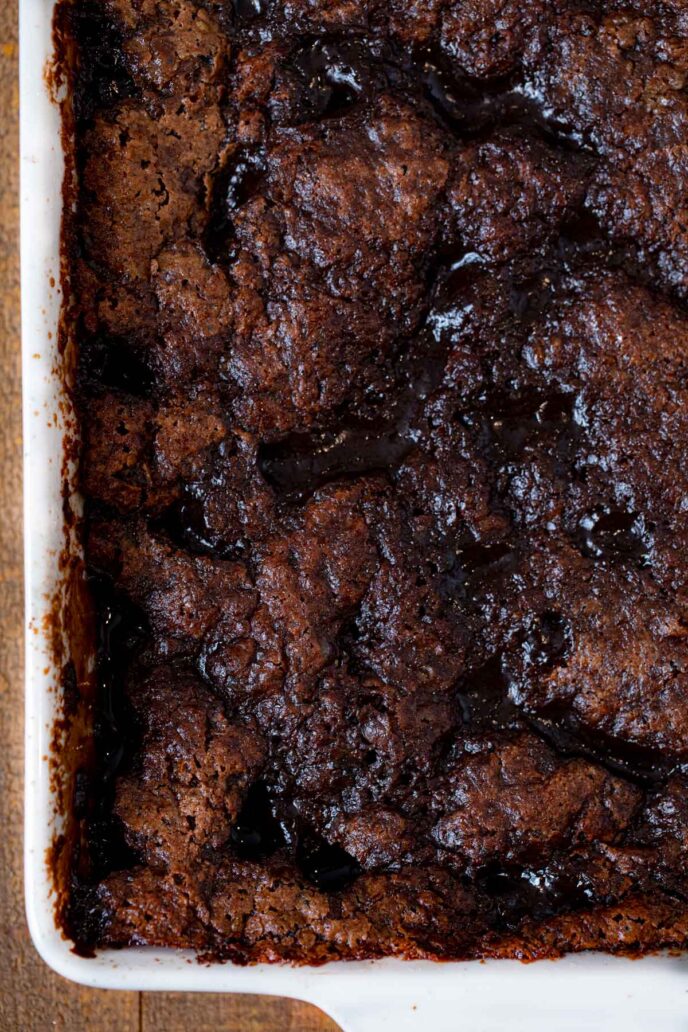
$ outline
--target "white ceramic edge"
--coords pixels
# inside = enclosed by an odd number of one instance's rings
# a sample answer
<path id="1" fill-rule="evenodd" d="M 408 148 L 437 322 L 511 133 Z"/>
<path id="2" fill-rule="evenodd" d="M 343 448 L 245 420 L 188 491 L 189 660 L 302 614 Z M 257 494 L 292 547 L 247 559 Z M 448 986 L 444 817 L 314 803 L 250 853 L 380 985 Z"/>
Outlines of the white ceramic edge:
<path id="1" fill-rule="evenodd" d="M 50 49 L 50 5 L 33 0 L 20 4 L 20 113 L 22 335 L 26 640 L 25 659 L 25 890 L 27 917 L 32 937 L 43 957 L 54 967 L 62 967 L 60 938 L 54 926 L 45 858 L 55 828 L 49 773 L 45 759 L 49 752 L 55 700 L 51 658 L 44 631 L 47 602 L 57 582 L 57 563 L 61 540 L 62 516 L 59 508 L 61 467 L 62 431 L 53 418 L 57 405 L 53 368 L 56 358 L 56 332 L 60 301 L 59 286 L 51 289 L 49 280 L 59 281 L 59 230 L 63 165 L 57 109 L 50 103 L 43 75 Z"/>
<path id="2" fill-rule="evenodd" d="M 655 956 L 638 962 L 592 954 L 526 966 L 513 961 L 441 964 L 400 962 L 334 963 L 318 969 L 269 966 L 200 965 L 189 952 L 136 949 L 100 951 L 94 959 L 76 956 L 55 926 L 52 895 L 45 859 L 55 831 L 48 762 L 55 703 L 54 681 L 41 624 L 58 577 L 57 556 L 62 543 L 61 473 L 63 430 L 54 419 L 59 391 L 54 375 L 60 287 L 50 288 L 50 276 L 58 282 L 62 162 L 59 114 L 48 93 L 43 73 L 52 53 L 51 22 L 53 0 L 20 0 L 22 331 L 24 389 L 25 561 L 26 583 L 25 875 L 27 920 L 35 946 L 46 963 L 64 977 L 91 987 L 139 990 L 238 992 L 281 995 L 307 1000 L 325 1009 L 350 1032 L 410 1032 L 432 1025 L 434 1032 L 493 1032 L 577 1032 L 581 1029 L 688 1031 L 688 959 Z"/>

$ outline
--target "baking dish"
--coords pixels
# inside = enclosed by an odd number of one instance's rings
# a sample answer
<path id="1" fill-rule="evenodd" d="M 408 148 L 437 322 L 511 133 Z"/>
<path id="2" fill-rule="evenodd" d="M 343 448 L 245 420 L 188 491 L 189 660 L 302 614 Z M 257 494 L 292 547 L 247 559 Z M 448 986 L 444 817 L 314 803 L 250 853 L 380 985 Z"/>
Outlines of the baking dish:
<path id="1" fill-rule="evenodd" d="M 65 459 L 65 446 L 74 429 L 63 387 L 63 372 L 57 346 L 60 305 L 59 250 L 64 168 L 59 108 L 51 97 L 52 0 L 20 0 L 21 86 L 22 252 L 27 636 L 25 877 L 28 921 L 36 947 L 46 962 L 63 976 L 91 986 L 140 990 L 190 990 L 278 994 L 303 999 L 324 1008 L 349 1032 L 391 1029 L 402 1031 L 431 1026 L 439 1032 L 502 1029 L 550 1032 L 586 1029 L 647 1029 L 650 1023 L 661 1032 L 688 1029 L 688 960 L 684 957 L 657 956 L 636 961 L 591 954 L 526 966 L 514 961 L 452 963 L 404 962 L 335 963 L 316 969 L 264 965 L 242 968 L 228 964 L 200 965 L 190 953 L 142 949 L 98 952 L 94 957 L 77 956 L 54 923 L 56 898 L 47 859 L 63 823 L 60 804 L 63 779 L 55 776 L 56 723 L 62 714 L 56 644 L 68 650 L 65 611 L 55 610 L 54 599 L 65 586 L 64 548 L 73 548 L 63 497 L 73 469 Z"/>

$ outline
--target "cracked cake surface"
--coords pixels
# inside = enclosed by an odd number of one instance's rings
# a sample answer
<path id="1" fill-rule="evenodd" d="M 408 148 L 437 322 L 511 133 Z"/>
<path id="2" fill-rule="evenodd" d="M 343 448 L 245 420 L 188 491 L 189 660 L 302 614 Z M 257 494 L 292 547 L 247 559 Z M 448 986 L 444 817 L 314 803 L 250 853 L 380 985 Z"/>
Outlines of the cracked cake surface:
<path id="1" fill-rule="evenodd" d="M 92 0 L 60 7 L 60 30 L 75 41 L 73 92 L 78 198 L 65 234 L 78 356 L 75 395 L 81 423 L 86 556 L 98 624 L 95 760 L 79 773 L 79 838 L 66 928 L 83 949 L 134 944 L 190 947 L 213 958 L 304 963 L 396 955 L 409 958 L 548 957 L 585 948 L 634 953 L 684 945 L 688 931 L 688 583 L 684 559 L 688 545 L 688 9 L 682 0 L 532 0 Z"/>

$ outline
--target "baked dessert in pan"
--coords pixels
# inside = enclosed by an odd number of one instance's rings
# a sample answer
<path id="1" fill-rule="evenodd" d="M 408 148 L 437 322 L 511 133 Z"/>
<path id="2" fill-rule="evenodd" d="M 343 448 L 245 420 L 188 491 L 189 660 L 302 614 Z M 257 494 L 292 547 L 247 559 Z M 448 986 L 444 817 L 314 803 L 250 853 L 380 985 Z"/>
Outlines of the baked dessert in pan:
<path id="1" fill-rule="evenodd" d="M 67 928 L 81 947 L 136 944 L 187 946 L 216 958 L 320 963 L 337 957 L 544 957 L 584 949 L 637 952 L 685 943 L 688 818 L 684 765 L 688 748 L 686 573 L 688 337 L 687 326 L 688 13 L 678 0 L 661 4 L 426 0 L 107 1 L 62 6 L 61 30 L 76 43 L 73 84 L 78 202 L 64 233 L 71 274 L 70 318 L 78 343 L 77 402 L 82 428 L 86 555 L 99 626 L 96 763 L 83 768 L 75 803 L 84 831 L 75 859 Z"/>

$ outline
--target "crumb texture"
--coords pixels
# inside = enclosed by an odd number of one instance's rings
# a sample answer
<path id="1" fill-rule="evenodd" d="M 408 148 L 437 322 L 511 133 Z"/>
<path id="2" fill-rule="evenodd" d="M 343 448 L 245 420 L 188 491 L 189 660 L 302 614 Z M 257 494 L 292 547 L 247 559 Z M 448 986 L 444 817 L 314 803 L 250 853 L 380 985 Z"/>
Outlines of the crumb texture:
<path id="1" fill-rule="evenodd" d="M 99 627 L 96 765 L 80 771 L 77 804 L 83 827 L 67 921 L 77 944 L 187 946 L 216 959 L 318 963 L 337 958 L 549 957 L 587 948 L 629 953 L 684 945 L 688 931 L 688 464 L 688 14 L 682 0 L 647 5 L 628 0 L 97 0 L 61 7 L 61 30 L 76 40 L 73 99 L 79 200 L 65 239 L 71 265 L 87 557 Z"/>

